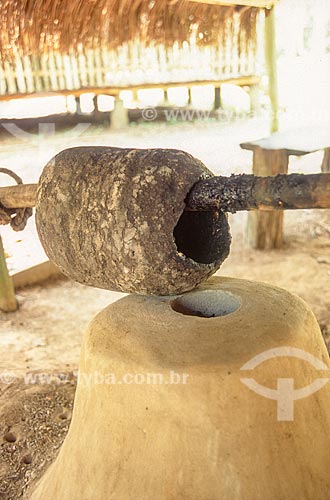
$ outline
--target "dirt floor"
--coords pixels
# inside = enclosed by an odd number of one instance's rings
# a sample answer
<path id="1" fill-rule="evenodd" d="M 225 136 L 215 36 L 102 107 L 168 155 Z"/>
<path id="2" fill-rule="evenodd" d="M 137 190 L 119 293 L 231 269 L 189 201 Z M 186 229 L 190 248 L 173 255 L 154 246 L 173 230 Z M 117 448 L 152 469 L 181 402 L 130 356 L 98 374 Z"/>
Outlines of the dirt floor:
<path id="1" fill-rule="evenodd" d="M 29 483 L 33 482 L 54 458 L 66 434 L 70 420 L 76 382 L 81 338 L 88 323 L 96 313 L 112 301 L 120 298 L 123 294 L 90 288 L 63 279 L 18 291 L 19 311 L 11 314 L 0 313 L 0 496 L 2 500 L 15 500 L 21 498 Z M 27 182 L 36 181 L 43 165 L 52 153 L 70 145 L 91 144 L 143 147 L 172 147 L 186 150 L 199 158 L 216 173 L 226 174 L 251 171 L 251 154 L 239 148 L 238 143 L 267 135 L 267 121 L 261 118 L 226 124 L 218 123 L 144 124 L 132 127 L 128 131 L 115 133 L 99 128 L 89 129 L 82 137 L 70 139 L 66 132 L 45 140 L 46 144 L 28 144 L 24 150 L 18 152 L 17 139 L 6 140 L 0 152 L 1 165 L 16 169 Z M 305 210 L 285 214 L 285 245 L 283 249 L 269 252 L 256 251 L 247 248 L 245 241 L 246 215 L 242 214 L 230 216 L 233 239 L 231 255 L 217 274 L 261 281 L 280 286 L 299 295 L 310 305 L 318 320 L 325 338 L 330 348 L 330 211 Z M 14 234 L 7 230 L 1 231 L 12 272 L 44 260 L 44 255 L 37 240 L 33 220 L 24 233 Z M 308 173 L 319 171 L 322 158 L 321 152 L 299 159 L 292 158 L 290 171 Z"/>

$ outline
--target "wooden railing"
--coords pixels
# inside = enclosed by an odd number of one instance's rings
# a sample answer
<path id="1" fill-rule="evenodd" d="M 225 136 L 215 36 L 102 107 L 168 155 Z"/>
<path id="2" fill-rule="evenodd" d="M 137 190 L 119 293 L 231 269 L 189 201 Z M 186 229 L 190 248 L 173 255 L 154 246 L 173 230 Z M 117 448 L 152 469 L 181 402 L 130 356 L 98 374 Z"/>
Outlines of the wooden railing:
<path id="1" fill-rule="evenodd" d="M 57 93 L 90 89 L 110 88 L 119 89 L 134 87 L 142 88 L 160 86 L 171 83 L 175 85 L 185 82 L 211 81 L 228 80 L 256 75 L 257 71 L 255 61 L 255 56 L 253 48 L 239 55 L 237 46 L 230 42 L 224 54 L 218 47 L 175 46 L 165 49 L 158 45 L 152 45 L 145 47 L 138 44 L 128 43 L 115 50 L 101 49 L 81 49 L 77 52 L 64 54 L 51 50 L 38 56 L 32 55 L 17 56 L 11 61 L 0 62 L 0 99 L 4 99 L 32 94 L 48 93 L 52 92 Z"/>

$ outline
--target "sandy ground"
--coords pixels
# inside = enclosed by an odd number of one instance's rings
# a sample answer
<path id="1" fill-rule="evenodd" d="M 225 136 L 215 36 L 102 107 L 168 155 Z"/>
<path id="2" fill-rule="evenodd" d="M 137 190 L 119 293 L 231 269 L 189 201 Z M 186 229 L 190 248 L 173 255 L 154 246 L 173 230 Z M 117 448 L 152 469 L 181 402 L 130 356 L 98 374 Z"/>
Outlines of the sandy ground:
<path id="1" fill-rule="evenodd" d="M 20 307 L 18 312 L 10 314 L 0 313 L 1 324 L 0 331 L 0 373 L 4 372 L 8 378 L 23 374 L 30 370 L 75 369 L 78 363 L 81 337 L 88 323 L 96 313 L 113 301 L 123 296 L 121 293 L 89 288 L 68 280 L 59 280 L 28 289 L 20 290 L 18 296 Z M 281 250 L 267 252 L 250 250 L 245 247 L 238 220 L 231 225 L 234 239 L 231 255 L 216 274 L 262 281 L 279 286 L 299 295 L 308 303 L 314 312 L 324 333 L 330 335 L 330 216 L 329 212 L 313 212 L 300 213 L 299 226 L 294 225 L 299 221 L 287 220 L 286 229 L 287 238 L 285 247 Z M 291 227 L 292 233 L 288 234 Z"/>
<path id="2" fill-rule="evenodd" d="M 0 464 L 0 499 L 13 500 L 20 498 L 28 483 L 34 480 L 54 457 L 66 433 L 71 414 L 82 335 L 88 323 L 97 312 L 123 294 L 85 287 L 65 279 L 18 291 L 19 311 L 11 314 L 0 313 Z M 223 174 L 251 172 L 251 153 L 240 150 L 238 143 L 267 135 L 267 121 L 261 118 L 227 124 L 215 122 L 135 125 L 127 131 L 114 133 L 104 129 L 88 129 L 82 137 L 71 137 L 69 131 L 22 145 L 17 139 L 3 141 L 0 153 L 0 164 L 14 169 L 28 182 L 36 181 L 44 164 L 56 152 L 71 145 L 92 144 L 143 147 L 172 147 L 186 150 L 202 160 L 213 172 Z M 267 282 L 284 288 L 301 296 L 312 307 L 327 341 L 330 337 L 330 211 L 305 210 L 285 214 L 285 245 L 283 249 L 269 252 L 255 251 L 246 247 L 245 240 L 246 215 L 242 214 L 230 216 L 233 239 L 231 255 L 223 265 L 218 274 Z M 44 256 L 37 239 L 33 219 L 23 233 L 13 233 L 6 229 L 1 231 L 12 272 L 44 260 Z M 319 172 L 322 157 L 321 152 L 298 159 L 292 158 L 290 172 Z M 27 374 L 43 373 L 39 378 L 23 382 L 23 377 Z"/>
<path id="3" fill-rule="evenodd" d="M 0 161 L 2 165 L 14 168 L 23 178 L 25 182 L 36 182 L 44 165 L 58 150 L 75 145 L 105 145 L 143 147 L 171 147 L 186 150 L 200 159 L 215 173 L 224 175 L 251 171 L 252 154 L 239 148 L 240 142 L 267 135 L 267 120 L 261 117 L 250 120 L 243 120 L 225 124 L 217 122 L 174 123 L 168 124 L 160 123 L 133 125 L 126 131 L 114 133 L 104 128 L 90 127 L 81 137 L 72 137 L 72 131 L 63 132 L 44 138 L 35 136 L 33 144 L 23 142 L 24 149 L 20 151 L 18 147 L 20 143 L 17 138 L 5 140 L 0 152 Z M 18 291 L 19 311 L 13 314 L 0 313 L 0 373 L 4 370 L 23 372 L 27 370 L 69 367 L 71 369 L 77 366 L 81 336 L 87 324 L 94 314 L 110 302 L 119 298 L 122 294 L 84 287 L 66 280 Z M 282 250 L 269 252 L 255 251 L 247 248 L 245 240 L 246 214 L 238 214 L 230 216 L 233 241 L 230 256 L 220 270 L 220 274 L 228 275 L 268 282 L 285 288 L 300 295 L 310 304 L 321 324 L 326 326 L 330 321 L 330 311 L 328 314 L 330 271 L 330 210 L 302 211 L 285 213 L 285 245 Z M 0 228 L 12 273 L 46 259 L 37 236 L 34 221 L 32 218 L 23 232 L 15 233 L 9 228 Z M 290 171 L 308 173 L 319 171 L 322 158 L 322 151 L 300 158 L 291 157 Z"/>

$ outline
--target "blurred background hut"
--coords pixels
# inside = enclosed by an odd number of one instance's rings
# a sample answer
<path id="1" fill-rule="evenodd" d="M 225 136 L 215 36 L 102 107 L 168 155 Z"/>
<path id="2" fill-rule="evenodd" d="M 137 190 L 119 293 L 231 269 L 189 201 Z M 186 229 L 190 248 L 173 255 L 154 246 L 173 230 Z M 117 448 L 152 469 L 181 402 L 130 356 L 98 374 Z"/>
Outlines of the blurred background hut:
<path id="1" fill-rule="evenodd" d="M 165 92 L 165 102 L 167 88 L 184 84 L 190 89 L 194 85 L 212 84 L 215 89 L 214 102 L 215 110 L 221 106 L 220 84 L 229 83 L 245 87 L 250 93 L 252 111 L 257 111 L 259 106 L 259 86 L 261 69 L 258 36 L 260 32 L 260 19 L 266 8 L 270 9 L 276 0 L 241 0 L 235 3 L 227 0 L 190 1 L 186 0 L 90 0 L 82 2 L 77 0 L 9 0 L 0 3 L 0 100 L 54 93 L 75 97 L 76 111 L 80 112 L 80 95 L 90 92 L 94 94 L 94 107 L 98 111 L 97 95 L 117 96 L 124 89 L 133 91 L 135 101 L 139 89 L 162 88 Z M 270 45 L 269 56 L 270 93 L 274 116 L 277 111 L 275 72 L 273 67 L 275 60 Z M 269 24 L 270 41 L 273 35 L 271 22 Z M 278 127 L 274 121 L 273 130 Z"/>
<path id="2" fill-rule="evenodd" d="M 0 9 L 1 32 L 0 41 L 0 96 L 12 96 L 43 92 L 63 92 L 71 90 L 119 87 L 126 88 L 136 85 L 207 80 L 222 80 L 256 75 L 257 30 L 259 9 L 252 5 L 265 5 L 270 2 L 246 1 L 238 2 L 246 5 L 211 5 L 207 3 L 182 0 L 90 0 L 82 2 L 77 0 L 10 0 L 1 2 Z"/>

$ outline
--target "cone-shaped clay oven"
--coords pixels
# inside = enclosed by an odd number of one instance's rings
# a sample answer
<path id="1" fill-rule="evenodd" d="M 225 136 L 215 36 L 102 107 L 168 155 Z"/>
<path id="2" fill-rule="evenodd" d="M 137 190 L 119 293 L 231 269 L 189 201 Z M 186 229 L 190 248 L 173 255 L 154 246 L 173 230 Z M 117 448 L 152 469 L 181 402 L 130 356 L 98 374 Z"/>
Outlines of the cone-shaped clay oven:
<path id="1" fill-rule="evenodd" d="M 80 375 L 71 428 L 57 459 L 43 477 L 32 494 L 32 500 L 330 500 L 330 387 L 327 383 L 329 360 L 316 320 L 303 301 L 283 290 L 262 284 L 239 280 L 214 278 L 197 290 L 181 297 L 160 297 L 128 296 L 104 309 L 92 322 L 85 336 L 80 365 Z"/>

